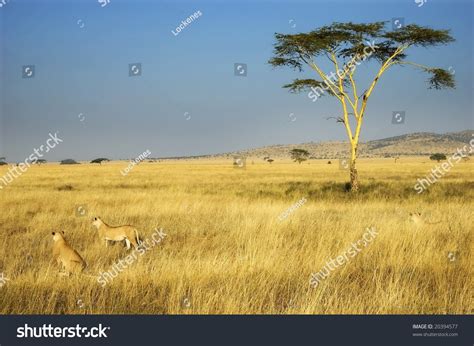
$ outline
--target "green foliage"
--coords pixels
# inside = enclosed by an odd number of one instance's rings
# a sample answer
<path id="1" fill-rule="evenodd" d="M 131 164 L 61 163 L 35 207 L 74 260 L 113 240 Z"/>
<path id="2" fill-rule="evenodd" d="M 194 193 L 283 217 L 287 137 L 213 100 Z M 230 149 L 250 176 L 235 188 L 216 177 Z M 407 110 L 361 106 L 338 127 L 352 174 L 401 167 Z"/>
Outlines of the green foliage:
<path id="1" fill-rule="evenodd" d="M 89 163 L 95 163 L 102 164 L 102 162 L 106 162 L 110 161 L 109 159 L 105 158 L 98 158 L 93 160 Z"/>
<path id="2" fill-rule="evenodd" d="M 293 160 L 294 161 L 300 163 L 306 161 L 310 154 L 307 150 L 295 148 L 290 151 L 290 155 Z"/>
<path id="3" fill-rule="evenodd" d="M 295 79 L 292 83 L 284 85 L 283 88 L 287 88 L 292 92 L 296 92 L 294 93 L 300 92 L 304 90 L 309 89 L 312 87 L 319 88 L 317 87 L 324 88 L 326 87 L 326 84 L 323 82 L 317 81 L 313 79 Z M 330 92 L 330 90 L 327 91 Z"/>
<path id="4" fill-rule="evenodd" d="M 455 88 L 455 83 L 453 75 L 449 72 L 443 69 L 438 68 L 434 68 L 432 69 L 427 69 L 427 72 L 431 73 L 431 77 L 428 80 L 429 85 L 430 83 L 430 88 L 438 89 L 447 88 Z"/>
<path id="5" fill-rule="evenodd" d="M 59 163 L 62 165 L 66 165 L 79 164 L 79 163 L 72 159 L 67 159 L 63 160 Z"/>
<path id="6" fill-rule="evenodd" d="M 384 33 L 383 37 L 388 39 L 399 45 L 419 46 L 426 47 L 442 45 L 456 41 L 450 35 L 448 30 L 437 30 L 426 27 L 422 27 L 415 24 L 411 24 L 403 27 L 398 30 Z"/>
<path id="7" fill-rule="evenodd" d="M 443 160 L 446 160 L 446 155 L 441 153 L 436 153 L 430 156 L 431 161 L 432 160 L 436 160 L 435 161 L 439 162 Z"/>
<path id="8" fill-rule="evenodd" d="M 350 64 L 351 59 L 364 56 L 368 60 L 375 60 L 382 64 L 390 58 L 394 65 L 400 65 L 407 64 L 405 50 L 410 47 L 427 47 L 443 45 L 453 42 L 454 38 L 450 36 L 449 30 L 438 30 L 411 24 L 394 31 L 386 29 L 387 22 L 360 23 L 340 23 L 336 22 L 330 25 L 324 26 L 307 33 L 289 34 L 275 33 L 274 55 L 268 62 L 275 67 L 282 67 L 286 66 L 303 72 L 304 66 L 313 66 L 315 57 L 326 56 L 332 61 L 331 54 L 342 60 L 339 67 L 342 70 Z M 453 75 L 441 68 L 432 68 L 414 64 L 431 75 L 428 81 L 430 88 L 438 89 L 445 88 L 454 88 L 455 84 Z M 315 79 L 296 79 L 292 83 L 282 86 L 293 92 L 299 92 L 314 87 L 324 87 L 324 81 Z M 363 53 L 373 41 L 377 48 L 369 55 Z M 404 51 L 392 57 L 399 47 L 404 47 Z M 328 93 L 334 96 L 333 92 L 327 89 Z M 343 83 L 349 82 L 345 77 Z"/>

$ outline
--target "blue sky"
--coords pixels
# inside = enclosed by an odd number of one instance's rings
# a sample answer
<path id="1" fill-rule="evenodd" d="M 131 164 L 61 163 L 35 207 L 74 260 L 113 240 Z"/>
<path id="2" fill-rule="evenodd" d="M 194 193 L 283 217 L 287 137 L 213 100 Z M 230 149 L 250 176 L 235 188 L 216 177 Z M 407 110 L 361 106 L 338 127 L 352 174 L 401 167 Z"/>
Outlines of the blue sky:
<path id="1" fill-rule="evenodd" d="M 149 149 L 154 157 L 208 154 L 274 144 L 345 139 L 345 133 L 341 125 L 324 118 L 341 114 L 337 99 L 325 97 L 313 103 L 305 93 L 295 95 L 280 87 L 296 78 L 312 77 L 311 72 L 300 73 L 287 69 L 274 69 L 266 63 L 271 56 L 275 32 L 288 33 L 304 32 L 336 21 L 371 22 L 403 17 L 406 24 L 412 23 L 451 30 L 457 41 L 452 45 L 428 49 L 411 49 L 411 61 L 452 69 L 455 73 L 457 89 L 447 91 L 427 90 L 426 75 L 410 68 L 395 68 L 384 75 L 370 101 L 362 134 L 362 141 L 406 133 L 424 131 L 443 133 L 473 128 L 473 1 L 452 1 L 430 0 L 419 8 L 413 0 L 385 1 L 169 1 L 112 0 L 103 8 L 96 0 L 66 1 L 10 0 L 0 11 L 0 70 L 1 92 L 0 155 L 12 161 L 23 160 L 48 138 L 48 133 L 58 132 L 64 142 L 48 154 L 47 160 L 70 158 L 82 160 L 98 157 L 123 158 L 135 157 Z M 359 82 L 367 84 L 375 72 L 375 65 L 370 64 L 359 68 Z M 203 14 L 175 36 L 172 32 L 182 21 L 198 10 Z M 406 111 L 406 122 L 402 125 L 391 125 L 392 111 Z M 247 63 L 247 77 L 234 77 L 234 63 Z M 142 76 L 129 77 L 129 63 L 142 63 Z M 23 65 L 35 65 L 35 78 L 22 78 Z"/>

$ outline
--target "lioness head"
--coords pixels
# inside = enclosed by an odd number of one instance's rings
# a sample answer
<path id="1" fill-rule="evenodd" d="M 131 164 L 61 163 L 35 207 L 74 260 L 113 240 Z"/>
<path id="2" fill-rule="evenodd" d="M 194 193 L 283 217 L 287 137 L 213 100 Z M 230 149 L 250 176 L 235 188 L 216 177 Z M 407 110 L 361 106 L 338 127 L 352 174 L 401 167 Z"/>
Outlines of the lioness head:
<path id="1" fill-rule="evenodd" d="M 410 217 L 410 221 L 417 223 L 423 222 L 422 221 L 422 213 L 420 212 L 415 212 L 413 213 L 409 213 Z"/>
<path id="2" fill-rule="evenodd" d="M 63 231 L 61 232 L 52 232 L 53 238 L 53 239 L 55 242 L 60 240 L 64 240 L 64 238 L 65 232 Z"/>
<path id="3" fill-rule="evenodd" d="M 101 226 L 102 222 L 100 218 L 101 217 L 94 217 L 92 223 L 92 225 L 96 227 L 97 229 Z"/>

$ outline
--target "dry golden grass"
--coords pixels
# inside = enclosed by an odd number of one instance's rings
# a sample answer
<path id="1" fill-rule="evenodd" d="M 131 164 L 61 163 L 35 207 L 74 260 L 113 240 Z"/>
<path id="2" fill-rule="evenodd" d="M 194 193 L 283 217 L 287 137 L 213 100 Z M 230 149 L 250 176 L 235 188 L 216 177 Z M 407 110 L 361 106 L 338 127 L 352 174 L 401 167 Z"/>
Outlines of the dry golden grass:
<path id="1" fill-rule="evenodd" d="M 348 172 L 339 170 L 336 160 L 329 166 L 326 160 L 300 164 L 285 162 L 264 163 L 248 160 L 246 169 L 235 169 L 230 162 L 205 161 L 142 163 L 124 178 L 119 172 L 128 164 L 116 161 L 99 167 L 86 164 L 73 166 L 47 165 L 34 167 L 0 192 L 0 270 L 9 280 L 0 290 L 0 314 L 92 314 L 97 313 L 192 314 L 396 314 L 400 313 L 455 314 L 472 313 L 473 223 L 473 162 L 461 163 L 425 193 L 419 195 L 412 189 L 417 178 L 425 176 L 435 164 L 426 159 L 402 159 L 398 162 L 379 160 L 360 160 L 359 167 L 363 189 L 356 197 L 343 191 Z M 156 227 L 163 227 L 167 236 L 162 243 L 146 253 L 105 287 L 100 286 L 94 277 L 128 254 L 121 244 L 106 248 L 91 225 L 91 218 L 97 214 L 112 225 L 131 224 L 140 229 L 142 238 L 148 238 Z M 65 230 L 69 243 L 76 248 L 88 263 L 87 274 L 68 278 L 59 276 L 57 267 L 51 264 L 52 230 Z M 374 241 L 346 264 L 335 270 L 316 289 L 309 286 L 310 275 L 323 267 L 326 261 L 339 255 L 372 224 L 380 232 Z M 443 221 L 430 227 L 416 227 L 408 221 L 408 212 L 423 211 L 430 221 Z M 277 217 L 304 196 L 308 201 L 285 220 L 280 222 Z M 89 213 L 83 217 L 76 215 L 75 207 L 86 205 Z M 454 262 L 448 258 L 448 252 L 456 253 Z M 7 167 L 0 167 L 0 176 L 6 173 Z"/>

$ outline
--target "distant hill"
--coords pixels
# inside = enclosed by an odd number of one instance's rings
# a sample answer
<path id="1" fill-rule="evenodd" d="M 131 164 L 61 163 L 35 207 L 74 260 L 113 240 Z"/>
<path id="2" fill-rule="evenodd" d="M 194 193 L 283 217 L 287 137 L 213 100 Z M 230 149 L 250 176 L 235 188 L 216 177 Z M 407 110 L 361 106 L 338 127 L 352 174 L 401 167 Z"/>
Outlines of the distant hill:
<path id="1" fill-rule="evenodd" d="M 442 134 L 424 132 L 420 133 L 415 133 L 360 143 L 359 148 L 359 157 L 367 158 L 372 157 L 382 157 L 413 156 L 420 155 L 424 156 L 439 152 L 448 155 L 454 153 L 457 148 L 462 148 L 473 138 L 474 130 L 468 130 L 464 131 Z M 289 158 L 289 152 L 291 149 L 298 148 L 304 149 L 310 152 L 311 158 L 324 159 L 332 159 L 346 157 L 348 154 L 348 143 L 343 141 L 330 141 L 326 142 L 313 142 L 298 144 L 275 145 L 221 154 L 201 156 L 203 158 L 214 158 L 239 156 L 250 157 L 264 157 L 269 156 L 273 158 Z"/>

